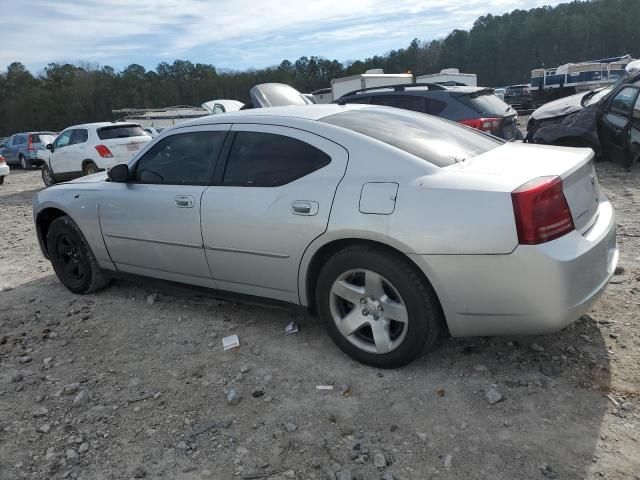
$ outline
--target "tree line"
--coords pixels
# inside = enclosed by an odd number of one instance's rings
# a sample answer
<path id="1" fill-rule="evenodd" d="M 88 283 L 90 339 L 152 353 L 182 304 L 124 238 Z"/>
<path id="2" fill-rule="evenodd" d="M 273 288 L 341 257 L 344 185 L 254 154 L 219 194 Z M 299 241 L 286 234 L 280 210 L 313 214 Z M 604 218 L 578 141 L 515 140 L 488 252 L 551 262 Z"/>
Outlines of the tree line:
<path id="1" fill-rule="evenodd" d="M 254 85 L 266 82 L 288 83 L 304 93 L 329 86 L 332 78 L 361 73 L 370 68 L 382 68 L 388 73 L 411 72 L 416 75 L 439 72 L 443 68 L 456 67 L 462 72 L 477 73 L 479 85 L 496 86 L 528 82 L 532 68 L 556 66 L 568 62 L 611 57 L 628 53 L 640 58 L 640 0 L 578 0 L 556 6 L 513 11 L 503 15 L 489 15 L 478 17 L 470 30 L 454 30 L 443 39 L 427 41 L 413 40 L 409 46 L 361 60 L 342 62 L 319 57 L 302 57 L 293 62 L 284 59 L 278 66 L 240 71 L 220 69 L 212 65 L 180 60 L 170 63 L 162 62 L 153 71 L 133 63 L 119 72 L 111 67 L 85 63 L 77 65 L 52 63 L 35 76 L 20 62 L 11 63 L 5 72 L 0 73 L 0 136 L 27 130 L 60 130 L 72 124 L 116 119 L 111 110 L 125 108 L 148 108 L 178 105 L 199 105 L 208 100 L 226 98 L 249 102 L 249 89 Z"/>

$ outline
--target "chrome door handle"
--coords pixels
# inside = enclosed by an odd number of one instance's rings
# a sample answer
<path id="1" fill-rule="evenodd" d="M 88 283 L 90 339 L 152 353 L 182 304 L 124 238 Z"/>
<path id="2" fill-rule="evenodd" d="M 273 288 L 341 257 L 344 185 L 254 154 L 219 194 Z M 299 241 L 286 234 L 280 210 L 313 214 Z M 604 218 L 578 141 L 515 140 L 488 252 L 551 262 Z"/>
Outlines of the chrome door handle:
<path id="1" fill-rule="evenodd" d="M 184 196 L 176 196 L 174 200 L 175 202 L 175 206 L 179 208 L 193 208 L 195 201 L 194 203 L 194 198 L 191 196 L 186 195 Z"/>
<path id="2" fill-rule="evenodd" d="M 293 214 L 297 215 L 301 215 L 312 216 L 317 214 L 319 207 L 317 202 L 313 201 L 294 201 L 291 206 L 291 210 Z"/>

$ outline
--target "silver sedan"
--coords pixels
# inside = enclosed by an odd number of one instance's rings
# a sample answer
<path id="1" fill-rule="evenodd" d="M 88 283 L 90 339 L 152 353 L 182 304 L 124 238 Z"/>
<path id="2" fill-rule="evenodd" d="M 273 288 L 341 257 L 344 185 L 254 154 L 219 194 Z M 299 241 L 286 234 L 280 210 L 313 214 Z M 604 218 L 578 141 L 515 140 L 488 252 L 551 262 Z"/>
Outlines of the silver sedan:
<path id="1" fill-rule="evenodd" d="M 62 283 L 74 293 L 87 293 L 106 286 L 113 275 L 129 273 L 303 305 L 317 312 L 340 349 L 364 363 L 389 368 L 405 365 L 447 332 L 454 336 L 545 333 L 557 331 L 579 318 L 606 287 L 618 259 L 613 206 L 600 193 L 590 150 L 510 143 L 441 119 L 404 110 L 362 105 L 316 105 L 250 110 L 201 118 L 165 130 L 126 165 L 43 190 L 34 199 L 34 216 L 40 245 Z"/>

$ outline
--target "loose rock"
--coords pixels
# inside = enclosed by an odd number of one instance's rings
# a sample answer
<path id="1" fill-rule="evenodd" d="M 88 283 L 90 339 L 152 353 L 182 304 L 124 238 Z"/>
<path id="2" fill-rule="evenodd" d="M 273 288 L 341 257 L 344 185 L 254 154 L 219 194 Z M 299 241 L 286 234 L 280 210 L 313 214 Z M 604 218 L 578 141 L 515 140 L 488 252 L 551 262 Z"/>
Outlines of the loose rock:
<path id="1" fill-rule="evenodd" d="M 84 454 L 85 453 L 89 450 L 90 446 L 88 442 L 87 444 L 86 442 L 81 444 L 78 450 L 80 454 Z"/>
<path id="2" fill-rule="evenodd" d="M 33 416 L 36 417 L 36 418 L 45 416 L 48 412 L 48 410 L 47 408 L 43 406 L 38 408 L 33 411 Z"/>
<path id="3" fill-rule="evenodd" d="M 158 294 L 154 294 L 156 293 L 149 295 L 146 300 L 148 305 L 154 305 L 158 297 Z"/>
<path id="4" fill-rule="evenodd" d="M 452 456 L 451 454 L 447 454 L 445 457 L 444 462 L 444 467 L 447 469 L 451 469 L 452 467 Z"/>
<path id="5" fill-rule="evenodd" d="M 80 385 L 79 383 L 71 383 L 73 384 L 66 385 L 63 389 L 63 394 L 66 395 L 74 395 L 78 392 Z"/>
<path id="6" fill-rule="evenodd" d="M 531 350 L 535 351 L 536 352 L 543 352 L 545 351 L 544 347 L 534 342 L 530 346 Z"/>
<path id="7" fill-rule="evenodd" d="M 228 404 L 233 405 L 237 405 L 241 400 L 241 394 L 235 389 L 231 387 L 225 387 L 223 390 L 228 402 Z"/>
<path id="8" fill-rule="evenodd" d="M 496 386 L 492 385 L 485 393 L 485 399 L 486 399 L 488 403 L 492 405 L 502 400 L 503 398 L 502 394 L 498 391 Z"/>
<path id="9" fill-rule="evenodd" d="M 298 427 L 296 424 L 292 423 L 286 423 L 285 426 L 286 431 L 290 433 L 295 431 L 299 428 Z"/>
<path id="10" fill-rule="evenodd" d="M 85 405 L 88 404 L 89 400 L 89 395 L 88 391 L 84 390 L 81 390 L 75 397 L 73 401 L 73 406 L 76 407 L 80 407 Z"/>
<path id="11" fill-rule="evenodd" d="M 620 405 L 620 407 L 621 409 L 627 411 L 631 411 L 634 409 L 634 405 L 632 403 L 628 402 L 625 402 Z"/>
<path id="12" fill-rule="evenodd" d="M 351 471 L 347 469 L 345 469 L 339 471 L 335 473 L 335 476 L 336 480 L 353 480 L 353 477 Z"/>
<path id="13" fill-rule="evenodd" d="M 45 434 L 49 432 L 51 427 L 50 426 L 49 424 L 44 424 L 38 428 L 38 432 L 42 433 L 46 433 Z"/>
<path id="14" fill-rule="evenodd" d="M 387 465 L 387 460 L 385 456 L 382 452 L 378 452 L 374 454 L 374 456 L 373 461 L 375 466 L 378 468 L 385 468 Z"/>
<path id="15" fill-rule="evenodd" d="M 137 466 L 132 473 L 133 477 L 138 479 L 146 477 L 146 470 L 141 466 Z"/>

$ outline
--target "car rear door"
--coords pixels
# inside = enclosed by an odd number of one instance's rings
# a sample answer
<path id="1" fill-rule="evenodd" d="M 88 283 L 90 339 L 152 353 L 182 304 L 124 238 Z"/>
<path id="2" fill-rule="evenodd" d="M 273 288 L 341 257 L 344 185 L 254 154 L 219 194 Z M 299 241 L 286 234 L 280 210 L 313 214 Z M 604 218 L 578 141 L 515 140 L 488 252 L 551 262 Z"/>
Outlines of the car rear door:
<path id="1" fill-rule="evenodd" d="M 207 258 L 214 278 L 220 289 L 298 303 L 298 270 L 303 253 L 310 243 L 326 230 L 335 191 L 346 170 L 348 155 L 344 148 L 324 138 L 302 130 L 272 125 L 238 125 L 233 126 L 221 160 L 225 164 L 216 174 L 214 185 L 205 190 L 202 200 L 202 233 Z"/>
<path id="2" fill-rule="evenodd" d="M 634 86 L 626 86 L 613 96 L 605 106 L 598 123 L 599 135 L 605 157 L 609 160 L 626 166 L 630 166 L 630 153 L 629 149 L 632 126 L 631 124 L 632 112 L 637 99 L 639 89 Z"/>
<path id="3" fill-rule="evenodd" d="M 200 127 L 179 128 L 150 147 L 131 167 L 132 180 L 127 183 L 105 182 L 99 202 L 99 215 L 103 237 L 110 256 L 120 271 L 215 288 L 203 247 L 200 219 L 202 194 L 211 183 L 219 153 L 229 129 L 229 124 Z"/>
<path id="4" fill-rule="evenodd" d="M 5 158 L 7 164 L 11 165 L 15 165 L 17 162 L 17 157 L 13 149 L 13 145 L 16 135 L 13 135 L 6 139 L 4 146 L 0 152 Z"/>

